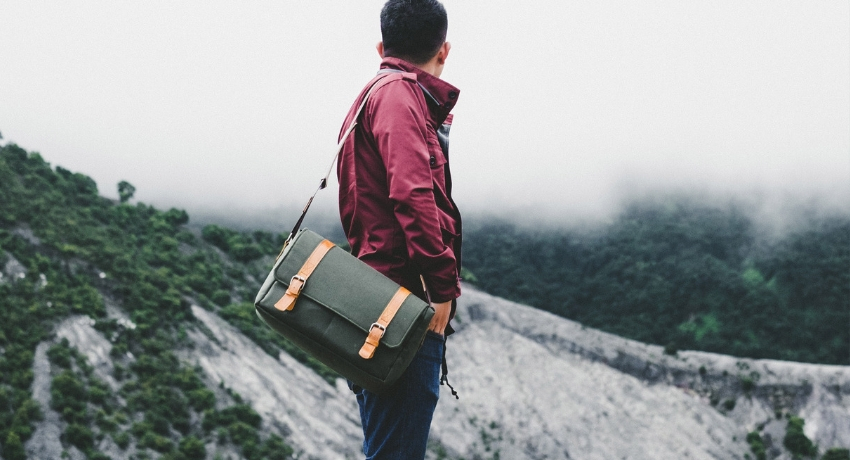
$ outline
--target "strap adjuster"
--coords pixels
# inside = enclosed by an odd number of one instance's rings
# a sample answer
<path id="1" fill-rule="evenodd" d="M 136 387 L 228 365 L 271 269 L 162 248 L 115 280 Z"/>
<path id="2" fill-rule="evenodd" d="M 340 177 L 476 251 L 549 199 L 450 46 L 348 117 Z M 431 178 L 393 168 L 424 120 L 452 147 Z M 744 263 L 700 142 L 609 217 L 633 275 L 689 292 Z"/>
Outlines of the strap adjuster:
<path id="1" fill-rule="evenodd" d="M 299 297 L 305 286 L 307 278 L 311 275 L 317 266 L 328 252 L 334 245 L 329 240 L 323 240 L 313 251 L 296 274 L 292 277 L 284 295 L 273 306 L 280 311 L 288 311 L 292 310 L 298 297 Z"/>
<path id="2" fill-rule="evenodd" d="M 380 336 L 377 338 L 381 338 L 385 335 L 386 327 L 383 325 L 376 322 L 371 325 L 369 331 L 371 335 L 372 330 L 376 327 L 380 329 Z"/>
<path id="3" fill-rule="evenodd" d="M 391 322 L 404 301 L 411 292 L 403 287 L 399 287 L 381 314 L 377 321 L 371 324 L 365 342 L 359 352 L 359 356 L 364 359 L 371 359 L 374 355 L 375 351 L 384 335 L 388 326 Z"/>
<path id="4" fill-rule="evenodd" d="M 290 284 L 288 290 L 294 291 L 294 293 L 299 294 L 303 291 L 306 283 L 307 278 L 297 274 L 291 278 Z"/>

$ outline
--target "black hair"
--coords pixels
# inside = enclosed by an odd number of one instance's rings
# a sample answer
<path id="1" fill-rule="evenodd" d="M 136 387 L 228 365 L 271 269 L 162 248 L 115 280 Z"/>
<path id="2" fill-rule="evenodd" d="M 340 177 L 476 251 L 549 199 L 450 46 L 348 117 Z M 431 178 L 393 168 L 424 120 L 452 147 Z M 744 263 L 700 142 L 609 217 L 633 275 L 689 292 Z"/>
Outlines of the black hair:
<path id="1" fill-rule="evenodd" d="M 400 58 L 416 64 L 424 64 L 434 57 L 445 41 L 448 24 L 447 14 L 443 5 L 437 0 L 388 0 L 381 10 L 380 21 L 384 51 L 384 56 Z"/>

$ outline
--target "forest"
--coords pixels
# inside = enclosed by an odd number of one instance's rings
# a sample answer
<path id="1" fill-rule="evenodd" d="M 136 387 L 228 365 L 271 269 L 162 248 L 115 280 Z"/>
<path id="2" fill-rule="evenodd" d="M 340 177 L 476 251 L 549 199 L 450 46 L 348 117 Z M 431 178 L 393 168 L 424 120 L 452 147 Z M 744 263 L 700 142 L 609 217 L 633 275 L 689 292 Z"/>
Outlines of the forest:
<path id="1" fill-rule="evenodd" d="M 671 354 L 681 349 L 702 350 L 738 356 L 831 364 L 850 365 L 850 217 L 801 217 L 795 228 L 780 236 L 768 236 L 748 213 L 734 205 L 712 206 L 684 198 L 673 198 L 633 203 L 609 224 L 582 230 L 537 230 L 494 219 L 466 227 L 464 234 L 464 263 L 468 280 L 489 293 L 543 309 L 586 325 L 636 340 L 661 345 Z"/>

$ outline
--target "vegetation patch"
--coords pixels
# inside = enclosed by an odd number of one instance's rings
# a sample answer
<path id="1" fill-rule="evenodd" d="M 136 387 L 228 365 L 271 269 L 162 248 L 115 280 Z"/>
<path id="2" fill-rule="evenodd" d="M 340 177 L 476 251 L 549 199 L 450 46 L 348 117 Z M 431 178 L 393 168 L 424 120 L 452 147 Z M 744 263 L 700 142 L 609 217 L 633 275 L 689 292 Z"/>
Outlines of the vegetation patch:
<path id="1" fill-rule="evenodd" d="M 767 452 L 766 447 L 762 438 L 758 431 L 754 431 L 747 434 L 746 440 L 750 447 L 751 452 L 754 454 L 756 460 L 766 460 L 766 456 Z"/>
<path id="2" fill-rule="evenodd" d="M 786 428 L 786 434 L 783 440 L 783 445 L 796 457 L 806 457 L 811 458 L 817 456 L 817 448 L 808 437 L 804 434 L 803 429 L 805 422 L 803 419 L 796 416 L 790 416 Z"/>

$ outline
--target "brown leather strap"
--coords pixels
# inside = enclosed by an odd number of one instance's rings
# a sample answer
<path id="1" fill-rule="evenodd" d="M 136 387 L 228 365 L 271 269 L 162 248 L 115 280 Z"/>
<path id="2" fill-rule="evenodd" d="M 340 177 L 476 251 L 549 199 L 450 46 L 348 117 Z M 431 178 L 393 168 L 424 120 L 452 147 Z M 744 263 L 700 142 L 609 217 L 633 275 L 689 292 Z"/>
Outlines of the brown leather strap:
<path id="1" fill-rule="evenodd" d="M 388 326 L 403 303 L 411 292 L 404 287 L 400 287 L 394 295 L 385 308 L 377 321 L 371 325 L 369 333 L 364 344 L 358 354 L 364 359 L 371 359 L 374 355 L 376 349 Z"/>
<path id="2" fill-rule="evenodd" d="M 319 263 L 334 245 L 330 241 L 325 239 L 318 245 L 304 263 L 297 274 L 293 276 L 286 292 L 282 298 L 274 305 L 276 309 L 283 311 L 288 311 L 292 309 L 307 280 Z"/>

